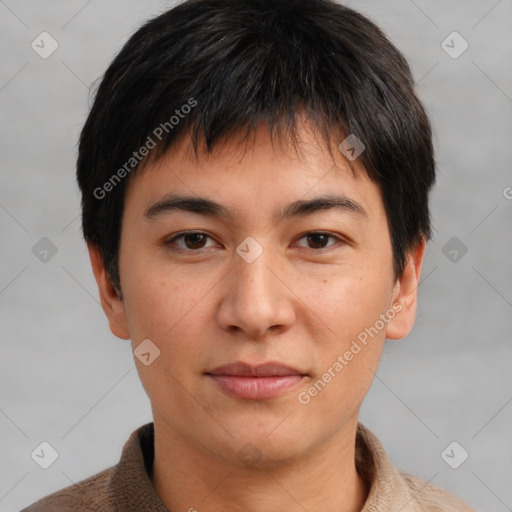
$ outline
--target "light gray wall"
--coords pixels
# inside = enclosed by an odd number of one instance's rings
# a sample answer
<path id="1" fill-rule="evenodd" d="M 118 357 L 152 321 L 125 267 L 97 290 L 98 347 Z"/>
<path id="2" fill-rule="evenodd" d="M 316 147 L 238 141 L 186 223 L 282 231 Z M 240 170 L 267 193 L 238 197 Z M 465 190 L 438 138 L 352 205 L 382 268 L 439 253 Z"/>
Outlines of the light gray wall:
<path id="1" fill-rule="evenodd" d="M 41 497 L 116 463 L 123 443 L 134 428 L 152 419 L 149 403 L 138 380 L 129 344 L 111 336 L 99 302 L 79 224 L 79 197 L 74 177 L 77 138 L 89 107 L 89 86 L 103 71 L 129 35 L 144 20 L 164 10 L 171 3 L 159 0 L 57 1 L 0 1 L 1 66 L 0 81 L 2 183 L 0 191 L 0 218 L 2 233 L 2 261 L 0 277 L 0 302 L 2 314 L 1 403 L 0 511 L 15 511 Z M 512 179 L 511 169 L 512 99 L 511 58 L 512 3 L 508 0 L 435 1 L 431 0 L 353 1 L 349 4 L 367 14 L 380 25 L 410 60 L 420 95 L 429 110 L 435 129 L 439 177 L 431 202 L 436 232 L 426 257 L 417 324 L 408 339 L 387 344 L 378 374 L 362 410 L 361 420 L 379 436 L 396 466 L 456 493 L 479 510 L 512 511 L 512 378 L 511 317 L 512 308 L 511 237 Z M 45 440 L 58 450 L 58 460 L 44 471 L 31 459 L 31 452 Z M 447 465 L 440 454 L 454 440 L 469 453 L 469 458 L 456 470 Z M 455 60 L 440 45 L 452 31 L 459 31 L 470 47 Z M 60 46 L 45 60 L 30 45 L 42 31 L 48 31 Z M 33 247 L 46 236 L 58 251 L 44 263 L 33 254 Z M 453 53 L 462 48 L 460 40 L 446 41 Z M 456 446 L 452 459 L 456 462 L 463 452 Z M 461 258 L 462 243 L 468 252 Z M 52 47 L 46 39 L 44 51 Z"/>

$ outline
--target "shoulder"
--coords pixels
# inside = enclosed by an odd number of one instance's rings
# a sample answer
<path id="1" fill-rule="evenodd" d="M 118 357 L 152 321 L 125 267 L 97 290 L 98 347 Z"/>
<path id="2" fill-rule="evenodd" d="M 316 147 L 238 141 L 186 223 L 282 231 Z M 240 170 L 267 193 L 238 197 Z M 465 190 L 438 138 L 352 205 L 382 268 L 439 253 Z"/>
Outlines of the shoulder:
<path id="1" fill-rule="evenodd" d="M 400 475 L 403 479 L 408 487 L 419 510 L 427 512 L 476 512 L 476 511 L 454 495 L 445 490 L 432 485 L 420 479 L 399 470 Z"/>
<path id="2" fill-rule="evenodd" d="M 359 472 L 369 484 L 369 496 L 362 512 L 390 511 L 415 512 L 477 512 L 454 495 L 442 489 L 432 485 L 393 466 L 379 440 L 371 430 L 359 423 L 356 438 L 356 466 Z"/>
<path id="3" fill-rule="evenodd" d="M 25 508 L 20 512 L 96 512 L 99 510 L 106 512 L 115 511 L 114 504 L 109 496 L 108 485 L 113 468 L 109 468 L 86 479 L 45 497 Z"/>
<path id="4" fill-rule="evenodd" d="M 149 423 L 136 429 L 124 444 L 120 459 L 117 464 L 73 485 L 67 487 L 43 498 L 24 509 L 20 512 L 114 512 L 120 510 L 165 510 L 153 489 L 148 472 L 153 460 L 153 423 Z"/>

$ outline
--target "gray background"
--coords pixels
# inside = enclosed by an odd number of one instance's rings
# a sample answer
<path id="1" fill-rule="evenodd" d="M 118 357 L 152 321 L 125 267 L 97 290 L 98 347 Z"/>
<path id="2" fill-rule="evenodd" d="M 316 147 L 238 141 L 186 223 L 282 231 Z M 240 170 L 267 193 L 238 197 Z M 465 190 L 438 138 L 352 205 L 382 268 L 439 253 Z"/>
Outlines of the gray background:
<path id="1" fill-rule="evenodd" d="M 0 198 L 2 241 L 0 300 L 2 314 L 1 403 L 0 511 L 15 511 L 50 493 L 117 463 L 123 443 L 134 429 L 151 419 L 150 404 L 139 382 L 129 344 L 111 335 L 101 309 L 86 250 L 80 234 L 78 189 L 73 178 L 77 138 L 89 108 L 89 88 L 137 26 L 172 4 L 164 1 L 26 1 L 0 0 L 2 59 L 0 82 L 2 180 Z M 379 371 L 361 412 L 361 420 L 378 435 L 396 466 L 455 493 L 480 510 L 512 511 L 512 374 L 511 321 L 512 296 L 510 216 L 512 207 L 511 170 L 512 99 L 511 60 L 512 2 L 505 0 L 454 1 L 398 0 L 385 2 L 372 1 L 349 2 L 379 24 L 409 59 L 418 85 L 418 90 L 431 115 L 436 135 L 438 182 L 431 201 L 435 231 L 426 259 L 416 326 L 407 340 L 387 343 Z M 44 440 L 58 450 L 58 459 L 45 471 L 32 460 L 31 453 Z M 41 31 L 48 31 L 60 46 L 48 59 L 42 59 L 30 46 Z M 458 31 L 470 46 L 458 59 L 451 58 L 440 45 L 452 31 Z M 458 469 L 451 469 L 440 454 L 453 440 L 470 454 Z M 43 236 L 50 239 L 58 251 L 44 263 L 31 250 Z M 456 447 L 451 460 L 457 462 L 463 452 Z M 445 243 L 457 236 L 459 248 Z M 469 250 L 462 258 L 461 243 Z"/>

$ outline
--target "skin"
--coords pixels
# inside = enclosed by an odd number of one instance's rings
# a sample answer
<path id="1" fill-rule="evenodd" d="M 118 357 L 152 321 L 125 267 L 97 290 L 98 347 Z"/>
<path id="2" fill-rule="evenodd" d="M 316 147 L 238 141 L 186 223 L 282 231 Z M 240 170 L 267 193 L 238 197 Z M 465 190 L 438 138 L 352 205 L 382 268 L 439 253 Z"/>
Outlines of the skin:
<path id="1" fill-rule="evenodd" d="M 355 438 L 360 406 L 376 371 L 385 339 L 400 339 L 410 332 L 416 312 L 417 290 L 425 247 L 424 240 L 411 252 L 403 275 L 395 280 L 389 229 L 379 189 L 355 161 L 352 165 L 335 149 L 332 157 L 305 126 L 299 156 L 286 141 L 272 145 L 266 128 L 260 128 L 247 148 L 230 141 L 196 159 L 186 138 L 158 161 L 151 163 L 131 181 L 127 191 L 122 224 L 119 261 L 122 299 L 115 293 L 96 246 L 88 246 L 102 304 L 114 334 L 123 339 L 131 338 L 134 349 L 147 338 L 160 349 L 160 356 L 147 366 L 135 358 L 137 370 L 152 405 L 155 434 L 155 457 L 151 481 L 162 502 L 169 510 L 228 511 L 358 511 L 363 507 L 368 492 L 367 483 L 360 478 L 354 464 Z M 228 396 L 204 373 L 222 364 L 238 361 L 253 364 L 276 360 L 308 374 L 298 386 L 272 399 L 248 400 Z M 307 391 L 348 349 L 356 336 L 399 302 L 403 309 L 305 406 L 298 401 L 299 392 Z M 231 218 L 220 218 L 184 211 L 167 211 L 147 219 L 143 213 L 169 193 L 204 197 L 219 203 L 231 212 Z M 325 209 L 304 215 L 277 220 L 273 215 L 290 203 L 334 193 L 348 197 L 364 209 L 365 215 L 345 208 Z M 248 236 L 252 236 L 264 251 L 252 264 L 241 258 L 235 248 Z M 249 442 L 262 457 L 253 465 L 245 463 L 236 455 Z M 182 238 L 170 243 L 171 238 L 186 230 L 197 230 L 209 235 L 201 239 Z M 329 232 L 333 238 L 307 238 L 311 231 Z"/>

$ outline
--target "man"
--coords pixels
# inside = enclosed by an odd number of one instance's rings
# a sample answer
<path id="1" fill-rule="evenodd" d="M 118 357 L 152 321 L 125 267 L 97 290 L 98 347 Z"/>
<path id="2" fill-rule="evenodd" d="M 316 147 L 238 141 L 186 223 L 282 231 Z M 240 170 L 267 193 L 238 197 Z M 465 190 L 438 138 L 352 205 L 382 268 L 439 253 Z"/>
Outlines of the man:
<path id="1" fill-rule="evenodd" d="M 377 438 L 358 421 L 359 409 L 374 376 L 385 340 L 404 338 L 413 327 L 423 255 L 430 232 L 428 194 L 434 182 L 435 170 L 429 120 L 413 89 L 413 81 L 406 60 L 373 23 L 352 10 L 326 0 L 188 0 L 147 23 L 133 35 L 105 73 L 80 139 L 77 173 L 82 195 L 83 229 L 103 307 L 115 336 L 132 340 L 137 370 L 152 405 L 153 421 L 132 434 L 117 465 L 31 505 L 26 511 L 338 511 L 450 511 L 471 509 L 454 496 L 393 468 Z"/>

